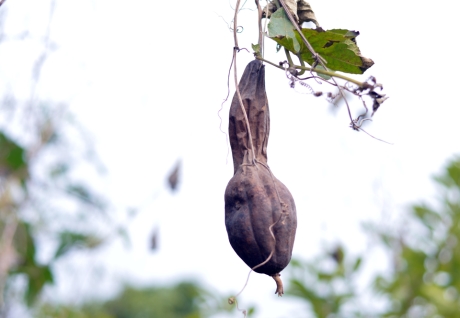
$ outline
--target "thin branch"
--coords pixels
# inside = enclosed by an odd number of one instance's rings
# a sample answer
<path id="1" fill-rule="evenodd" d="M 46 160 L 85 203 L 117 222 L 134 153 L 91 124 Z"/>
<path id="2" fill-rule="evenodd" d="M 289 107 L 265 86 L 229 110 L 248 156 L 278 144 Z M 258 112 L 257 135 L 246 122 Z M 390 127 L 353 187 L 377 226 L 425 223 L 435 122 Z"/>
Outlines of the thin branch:
<path id="1" fill-rule="evenodd" d="M 234 43 L 235 45 L 233 50 L 234 72 L 235 87 L 240 106 L 244 116 L 247 128 L 249 141 L 249 146 L 250 146 L 253 158 L 252 159 L 255 166 L 255 153 L 253 145 L 252 134 L 250 128 L 249 122 L 244 106 L 240 92 L 238 83 L 237 70 L 236 55 L 239 50 L 237 33 L 236 31 L 237 25 L 238 7 L 239 9 L 240 0 L 237 0 L 234 17 Z"/>
<path id="2" fill-rule="evenodd" d="M 255 58 L 264 62 L 278 68 L 282 70 L 284 70 L 284 68 L 279 65 L 272 62 L 263 58 L 263 57 L 257 55 L 256 57 L 255 55 Z"/>
<path id="3" fill-rule="evenodd" d="M 305 66 L 293 65 L 294 68 L 308 71 L 312 71 L 333 77 L 339 78 L 352 83 L 360 87 L 364 87 L 365 84 L 354 79 L 346 76 L 342 74 L 325 70 L 308 67 Z M 258 59 L 264 62 L 274 66 L 282 70 L 285 70 L 282 67 L 261 57 L 262 56 L 256 56 L 256 59 Z M 339 86 L 336 82 L 334 86 Z"/>
<path id="4" fill-rule="evenodd" d="M 262 31 L 263 35 L 266 35 L 267 26 L 267 22 L 268 18 L 265 18 L 263 30 Z M 265 53 L 264 46 L 264 42 L 265 36 L 263 36 L 262 39 L 262 44 L 263 50 L 261 50 L 261 56 L 264 57 L 264 51 Z M 265 14 L 265 17 L 269 16 L 268 15 L 268 2 L 267 2 Z"/>
<path id="5" fill-rule="evenodd" d="M 358 130 L 362 131 L 371 137 L 379 141 L 386 143 L 390 145 L 394 145 L 394 144 L 378 138 L 370 134 L 366 131 L 360 127 L 359 126 Z"/>
<path id="6" fill-rule="evenodd" d="M 262 10 L 260 5 L 259 0 L 255 0 L 257 6 L 258 14 L 258 21 L 259 35 L 258 42 L 260 53 L 263 57 L 263 37 L 262 22 L 261 24 L 262 18 Z"/>

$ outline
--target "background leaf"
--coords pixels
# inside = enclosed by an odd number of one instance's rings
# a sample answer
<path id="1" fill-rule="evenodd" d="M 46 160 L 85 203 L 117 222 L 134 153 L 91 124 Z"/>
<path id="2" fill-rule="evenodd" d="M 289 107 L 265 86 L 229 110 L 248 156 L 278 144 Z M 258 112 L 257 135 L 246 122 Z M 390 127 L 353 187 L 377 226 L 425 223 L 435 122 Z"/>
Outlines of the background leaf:
<path id="1" fill-rule="evenodd" d="M 25 150 L 10 138 L 2 132 L 0 130 L 0 175 L 6 175 L 14 172 L 17 175 L 22 179 L 26 178 L 28 171 L 27 172 L 28 167 L 25 154 Z"/>

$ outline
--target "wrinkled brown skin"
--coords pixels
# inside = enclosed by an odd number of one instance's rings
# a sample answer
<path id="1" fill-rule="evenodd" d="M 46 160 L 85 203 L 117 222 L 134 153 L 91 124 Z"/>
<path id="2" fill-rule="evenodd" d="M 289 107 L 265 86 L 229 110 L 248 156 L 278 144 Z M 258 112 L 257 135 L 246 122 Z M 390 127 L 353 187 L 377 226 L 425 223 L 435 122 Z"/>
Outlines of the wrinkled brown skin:
<path id="1" fill-rule="evenodd" d="M 230 110 L 229 127 L 229 135 L 232 151 L 234 166 L 234 175 L 228 184 L 225 193 L 225 222 L 230 244 L 241 259 L 251 268 L 263 263 L 274 252 L 269 261 L 265 264 L 254 269 L 257 273 L 263 273 L 273 277 L 277 283 L 277 294 L 282 295 L 283 291 L 279 274 L 288 264 L 291 258 L 297 224 L 295 203 L 287 187 L 273 176 L 267 166 L 267 147 L 270 124 L 268 102 L 265 89 L 265 76 L 264 67 L 260 61 L 254 60 L 248 64 L 240 81 L 239 87 L 244 106 L 247 114 L 252 134 L 255 156 L 255 161 L 250 149 L 248 131 L 237 95 L 234 96 Z M 273 225 L 272 230 L 275 240 L 271 234 L 269 227 Z"/>

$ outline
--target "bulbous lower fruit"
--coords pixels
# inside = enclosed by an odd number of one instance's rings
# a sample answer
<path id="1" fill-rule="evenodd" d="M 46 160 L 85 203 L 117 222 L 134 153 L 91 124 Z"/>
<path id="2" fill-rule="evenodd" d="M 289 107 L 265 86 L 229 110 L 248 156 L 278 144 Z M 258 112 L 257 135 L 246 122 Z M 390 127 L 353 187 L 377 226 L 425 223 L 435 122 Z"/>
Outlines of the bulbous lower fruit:
<path id="1" fill-rule="evenodd" d="M 273 251 L 273 255 L 266 264 L 254 269 L 257 273 L 262 273 L 272 276 L 283 270 L 288 264 L 291 258 L 297 224 L 295 204 L 291 194 L 284 184 L 272 176 L 268 170 L 262 165 L 254 166 L 241 166 L 228 184 L 225 193 L 225 222 L 230 244 L 241 259 L 251 268 L 263 263 Z"/>

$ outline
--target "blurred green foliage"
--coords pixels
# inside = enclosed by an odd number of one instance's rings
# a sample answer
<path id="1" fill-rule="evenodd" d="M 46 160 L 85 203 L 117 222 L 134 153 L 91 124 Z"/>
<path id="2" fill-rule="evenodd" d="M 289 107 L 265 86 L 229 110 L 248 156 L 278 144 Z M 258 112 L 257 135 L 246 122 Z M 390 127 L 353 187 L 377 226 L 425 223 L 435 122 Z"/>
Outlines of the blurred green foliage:
<path id="1" fill-rule="evenodd" d="M 31 41 L 44 46 L 36 46 L 37 60 L 27 61 L 22 57 L 18 61 L 24 64 L 31 62 L 30 77 L 30 97 L 26 92 L 21 96 L 14 96 L 15 89 L 8 84 L 1 87 L 0 104 L 0 317 L 8 317 L 12 304 L 24 304 L 30 308 L 39 300 L 45 286 L 55 282 L 55 265 L 70 252 L 74 252 L 78 249 L 92 250 L 103 242 L 101 238 L 105 233 L 100 230 L 102 223 L 109 232 L 111 228 L 110 218 L 105 213 L 107 209 L 104 201 L 99 194 L 74 173 L 83 166 L 91 167 L 97 177 L 97 158 L 92 155 L 91 144 L 85 141 L 83 130 L 67 111 L 67 105 L 60 101 L 42 100 L 37 88 L 42 68 L 49 53 L 50 42 L 49 33 L 37 38 L 27 36 L 23 38 L 14 36 L 10 38 L 5 26 L 9 18 L 5 6 L 0 11 L 0 44 L 2 48 L 14 41 Z M 55 247 L 55 252 L 43 253 L 45 244 L 48 249 Z M 0 60 L 0 64 L 12 62 Z M 10 83 L 7 77 L 2 83 Z"/>
<path id="2" fill-rule="evenodd" d="M 106 302 L 85 304 L 79 307 L 75 307 L 45 304 L 38 308 L 35 316 L 39 318 L 62 318 L 66 317 L 85 318 L 202 318 L 209 317 L 215 313 L 231 309 L 226 304 L 225 298 L 217 296 L 215 293 L 211 293 L 203 288 L 199 284 L 192 282 L 182 282 L 169 287 L 150 287 L 137 289 L 133 287 L 125 287 L 121 294 L 115 298 Z"/>
<path id="3" fill-rule="evenodd" d="M 460 237 L 460 158 L 456 158 L 447 165 L 444 173 L 435 178 L 439 188 L 438 204 L 421 203 L 413 206 L 408 217 L 409 222 L 402 233 L 381 229 L 377 232 L 388 251 L 392 253 L 394 267 L 391 275 L 379 275 L 374 282 L 375 289 L 390 300 L 391 304 L 390 309 L 381 316 L 386 317 L 460 317 L 460 311 L 460 247 L 459 243 Z"/>
<path id="4" fill-rule="evenodd" d="M 321 255 L 312 261 L 301 261 L 297 259 L 293 259 L 290 264 L 288 271 L 289 280 L 287 286 L 286 295 L 295 297 L 306 300 L 316 317 L 334 317 L 335 314 L 338 317 L 358 316 L 357 312 L 352 313 L 343 308 L 345 304 L 356 296 L 355 277 L 361 265 L 361 257 L 354 258 L 346 257 L 345 252 L 342 246 L 337 246 L 330 252 Z"/>
<path id="5" fill-rule="evenodd" d="M 98 220 L 107 222 L 103 200 L 89 187 L 75 177 L 74 171 L 82 162 L 91 165 L 92 161 L 82 157 L 78 150 L 73 156 L 67 150 L 73 142 L 67 137 L 67 130 L 75 126 L 56 115 L 62 111 L 57 105 L 50 103 L 36 108 L 33 112 L 24 113 L 23 108 L 29 105 L 19 105 L 2 113 L 18 120 L 0 123 L 0 316 L 7 316 L 8 306 L 12 301 L 21 301 L 16 298 L 19 291 L 14 282 L 19 277 L 25 280 L 26 286 L 22 293 L 23 299 L 27 306 L 32 306 L 41 293 L 45 285 L 54 282 L 54 265 L 70 251 L 95 248 L 104 241 L 96 235 Z M 47 241 L 50 246 L 56 245 L 56 249 L 51 257 L 38 257 L 42 241 Z M 17 131 L 28 131 L 27 139 Z M 27 115 L 28 119 L 24 121 L 22 116 Z M 92 223 L 87 221 L 90 214 Z"/>
<path id="6" fill-rule="evenodd" d="M 26 303 L 30 306 L 39 294 L 46 283 L 53 283 L 53 276 L 52 271 L 49 265 L 43 265 L 36 262 L 36 243 L 31 233 L 31 225 L 22 221 L 16 228 L 15 239 L 16 252 L 21 256 L 17 264 L 11 268 L 10 275 L 24 274 L 27 278 L 27 288 L 25 296 Z"/>
<path id="7" fill-rule="evenodd" d="M 361 260 L 368 261 L 365 256 L 354 258 L 345 254 L 344 248 L 338 247 L 332 252 L 326 252 L 313 261 L 292 260 L 289 270 L 289 277 L 287 295 L 303 299 L 309 306 L 315 317 L 321 318 L 344 317 L 403 317 L 426 318 L 460 318 L 460 244 L 460 158 L 455 158 L 448 164 L 443 173 L 435 178 L 438 188 L 437 204 L 424 203 L 413 205 L 400 224 L 371 224 L 366 226 L 368 232 L 377 239 L 375 247 L 382 248 L 388 256 L 389 272 L 376 274 L 369 291 L 373 294 L 366 296 L 387 304 L 383 310 L 362 304 L 362 294 L 356 288 L 360 279 Z"/>

